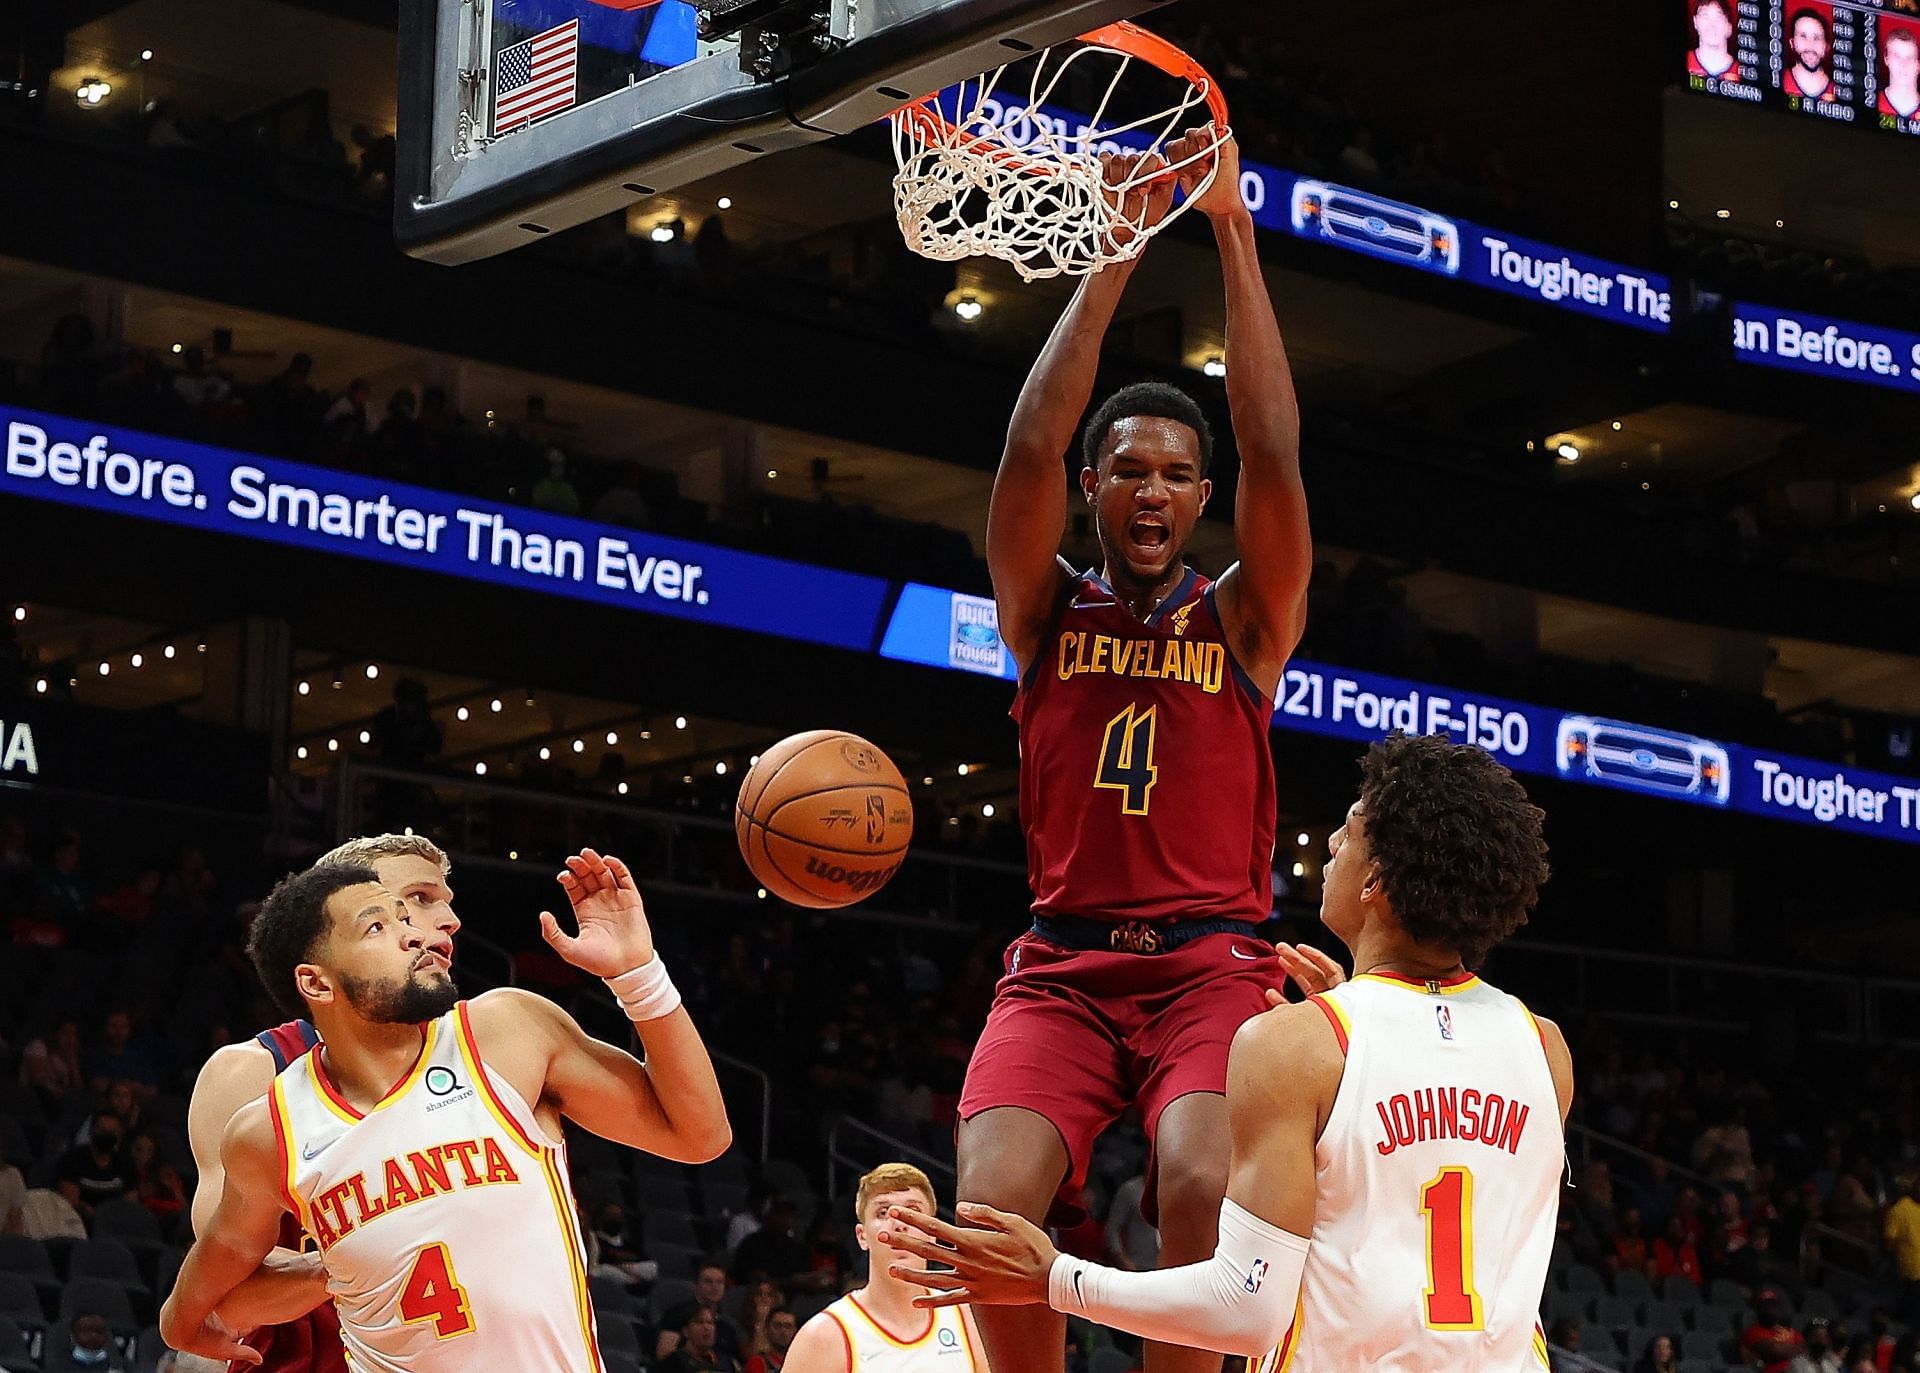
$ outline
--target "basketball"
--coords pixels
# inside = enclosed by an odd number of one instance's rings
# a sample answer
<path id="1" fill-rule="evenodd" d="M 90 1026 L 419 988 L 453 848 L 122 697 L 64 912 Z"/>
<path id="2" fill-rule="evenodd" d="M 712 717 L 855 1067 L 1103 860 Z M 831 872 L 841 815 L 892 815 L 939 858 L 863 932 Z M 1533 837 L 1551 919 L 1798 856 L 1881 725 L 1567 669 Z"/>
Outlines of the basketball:
<path id="1" fill-rule="evenodd" d="M 896 873 L 912 838 L 913 810 L 905 779 L 884 752 L 863 738 L 842 731 L 818 730 L 794 735 L 761 754 L 742 782 L 735 813 L 736 836 L 745 862 L 767 891 L 793 904 L 820 910 L 853 905 L 880 890 Z"/>

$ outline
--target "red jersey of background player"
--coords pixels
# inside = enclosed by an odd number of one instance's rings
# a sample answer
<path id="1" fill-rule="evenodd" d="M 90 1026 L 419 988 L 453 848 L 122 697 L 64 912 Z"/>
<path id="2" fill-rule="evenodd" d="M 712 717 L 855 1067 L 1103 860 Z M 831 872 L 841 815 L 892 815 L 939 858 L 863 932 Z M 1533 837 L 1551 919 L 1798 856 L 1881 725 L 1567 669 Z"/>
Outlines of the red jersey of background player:
<path id="1" fill-rule="evenodd" d="M 229 1367 L 229 1373 L 349 1373 L 337 1313 L 330 1299 L 300 1319 L 282 1325 L 260 1329 L 243 1336 L 241 1341 L 263 1356 L 259 1366 L 236 1360 Z M 309 1051 L 319 1041 L 315 1028 L 305 1019 L 283 1023 L 255 1037 L 273 1055 L 276 1074 Z M 279 1246 L 297 1251 L 305 1247 L 306 1238 L 291 1214 L 283 1217 Z"/>
<path id="2" fill-rule="evenodd" d="M 1036 916 L 1134 920 L 1267 919 L 1271 910 L 1270 870 L 1275 838 L 1275 779 L 1268 738 L 1274 708 L 1240 668 L 1227 645 L 1208 579 L 1189 569 L 1178 587 L 1144 623 L 1129 613 L 1103 579 L 1089 571 L 1071 581 L 1011 709 L 1021 731 L 1020 801 Z"/>

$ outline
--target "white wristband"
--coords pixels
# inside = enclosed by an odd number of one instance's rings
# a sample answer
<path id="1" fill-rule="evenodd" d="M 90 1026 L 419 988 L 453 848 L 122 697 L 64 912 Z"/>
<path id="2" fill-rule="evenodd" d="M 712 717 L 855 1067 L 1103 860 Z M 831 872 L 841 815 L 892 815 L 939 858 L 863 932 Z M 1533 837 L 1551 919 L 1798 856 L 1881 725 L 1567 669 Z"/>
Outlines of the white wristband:
<path id="1" fill-rule="evenodd" d="M 671 1014 L 681 1006 L 682 999 L 667 973 L 662 960 L 657 953 L 650 961 L 613 978 L 605 979 L 605 983 L 619 1001 L 629 1019 L 637 1024 L 662 1018 Z"/>

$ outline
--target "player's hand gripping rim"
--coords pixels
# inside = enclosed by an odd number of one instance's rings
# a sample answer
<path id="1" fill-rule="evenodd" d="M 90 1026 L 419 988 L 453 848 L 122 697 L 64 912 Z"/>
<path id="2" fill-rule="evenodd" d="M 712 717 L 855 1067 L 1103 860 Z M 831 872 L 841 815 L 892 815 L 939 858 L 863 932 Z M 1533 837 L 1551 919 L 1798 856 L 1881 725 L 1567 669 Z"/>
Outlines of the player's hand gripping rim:
<path id="1" fill-rule="evenodd" d="M 951 1271 L 933 1272 L 895 1262 L 888 1270 L 893 1277 L 929 1290 L 913 1300 L 914 1307 L 928 1309 L 966 1304 L 1012 1305 L 1048 1303 L 1050 1274 L 1058 1253 L 1043 1231 L 1020 1216 L 975 1203 L 961 1203 L 955 1211 L 964 1226 L 956 1226 L 914 1209 L 889 1207 L 889 1217 L 900 1226 L 887 1241 L 893 1246 L 926 1260 L 950 1266 Z"/>

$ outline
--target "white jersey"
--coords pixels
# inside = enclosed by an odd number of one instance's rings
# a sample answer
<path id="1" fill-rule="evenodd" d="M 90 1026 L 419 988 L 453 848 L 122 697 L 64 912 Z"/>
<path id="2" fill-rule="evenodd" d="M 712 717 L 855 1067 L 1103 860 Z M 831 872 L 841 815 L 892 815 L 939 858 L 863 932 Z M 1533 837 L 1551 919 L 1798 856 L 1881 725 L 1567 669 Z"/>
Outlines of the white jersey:
<path id="1" fill-rule="evenodd" d="M 429 1024 L 418 1061 L 400 1083 L 364 1115 L 329 1082 L 318 1047 L 276 1077 L 270 1098 L 289 1194 L 301 1224 L 320 1247 L 351 1368 L 369 1373 L 450 1373 L 497 1369 L 525 1373 L 602 1373 L 582 1249 L 562 1142 L 548 1138 L 528 1105 L 507 1081 L 489 1074 L 475 1050 L 464 1004 Z"/>
<path id="2" fill-rule="evenodd" d="M 905 1335 L 887 1330 L 861 1303 L 859 1292 L 840 1297 L 821 1313 L 835 1323 L 846 1342 L 850 1373 L 981 1373 L 986 1364 L 977 1351 L 974 1337 L 959 1307 L 938 1308 L 926 1313 L 930 1320 L 918 1331 Z"/>
<path id="3" fill-rule="evenodd" d="M 1564 1141 L 1557 1096 L 1539 1025 L 1521 1002 L 1469 974 L 1437 983 L 1369 973 L 1313 998 L 1327 1016 L 1347 1056 L 1343 1076 L 1316 1151 L 1317 1185 L 1315 1220 L 1297 1314 L 1285 1341 L 1260 1367 L 1283 1373 L 1535 1373 L 1549 1364 L 1537 1316 L 1554 1240 Z"/>

